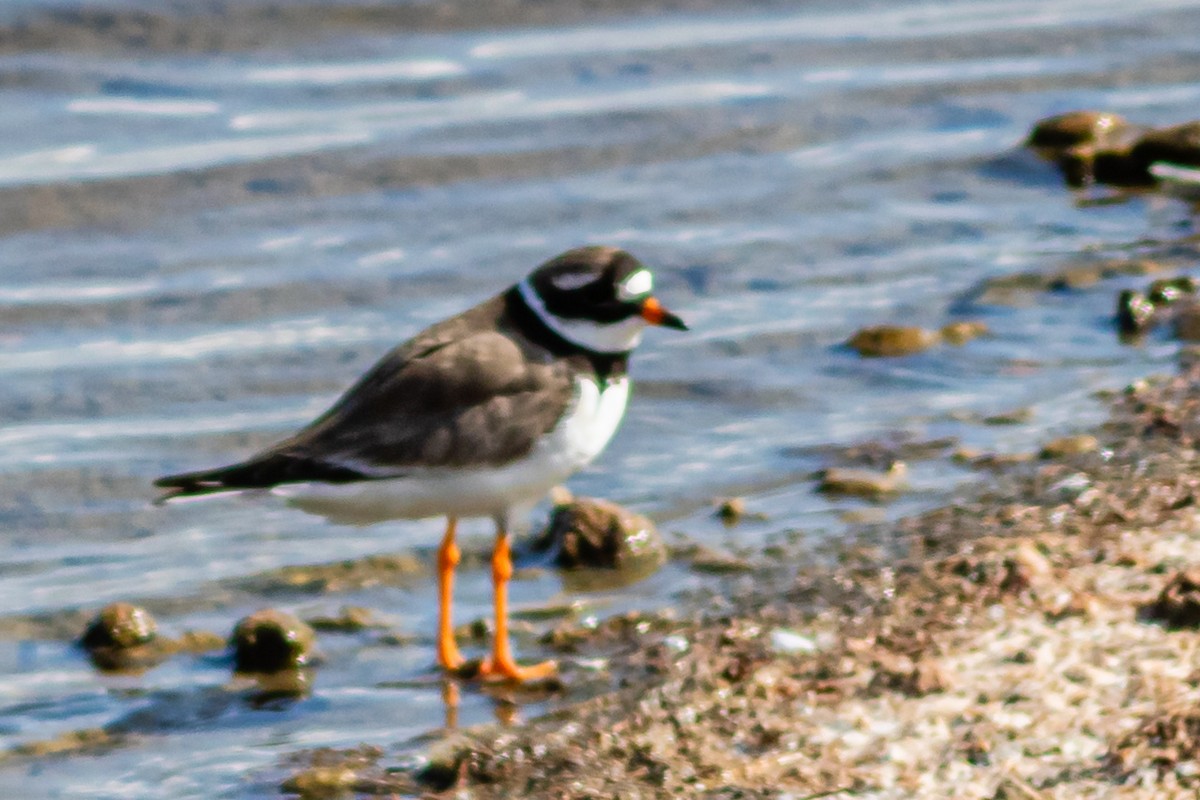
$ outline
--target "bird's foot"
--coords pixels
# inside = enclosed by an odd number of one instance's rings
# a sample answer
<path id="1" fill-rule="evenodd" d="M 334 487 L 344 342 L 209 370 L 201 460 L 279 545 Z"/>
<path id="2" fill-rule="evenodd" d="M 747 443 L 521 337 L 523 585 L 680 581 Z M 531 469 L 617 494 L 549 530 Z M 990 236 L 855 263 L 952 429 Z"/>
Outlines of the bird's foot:
<path id="1" fill-rule="evenodd" d="M 437 653 L 438 666 L 446 672 L 453 674 L 461 673 L 468 664 L 467 660 L 458 649 L 451 639 L 448 644 L 444 640 L 439 642 Z"/>
<path id="2" fill-rule="evenodd" d="M 557 663 L 552 660 L 529 666 L 520 666 L 512 658 L 497 658 L 493 656 L 486 659 L 479 665 L 478 676 L 485 681 L 524 683 L 549 679 L 557 675 Z"/>

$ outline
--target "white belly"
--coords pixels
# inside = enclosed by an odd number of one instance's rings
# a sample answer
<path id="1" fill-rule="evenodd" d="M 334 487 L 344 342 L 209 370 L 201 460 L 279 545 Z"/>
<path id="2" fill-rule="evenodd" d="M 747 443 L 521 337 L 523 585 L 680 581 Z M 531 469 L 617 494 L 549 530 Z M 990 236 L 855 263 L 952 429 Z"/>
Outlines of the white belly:
<path id="1" fill-rule="evenodd" d="M 281 485 L 271 492 L 288 499 L 289 504 L 340 523 L 364 525 L 391 519 L 411 519 L 447 515 L 463 517 L 480 516 L 507 518 L 515 510 L 535 504 L 552 488 L 592 461 L 611 440 L 623 416 L 630 389 L 627 377 L 609 383 L 602 393 L 594 378 L 577 378 L 575 399 L 566 416 L 523 459 L 500 467 L 459 470 L 444 468 L 416 471 L 401 478 L 343 484 L 313 483 Z"/>

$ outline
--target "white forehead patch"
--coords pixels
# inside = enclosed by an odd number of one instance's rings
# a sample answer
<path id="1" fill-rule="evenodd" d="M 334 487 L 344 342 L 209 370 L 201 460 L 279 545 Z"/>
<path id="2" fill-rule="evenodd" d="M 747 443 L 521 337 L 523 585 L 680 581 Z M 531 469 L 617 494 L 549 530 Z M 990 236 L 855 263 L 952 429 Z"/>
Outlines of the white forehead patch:
<path id="1" fill-rule="evenodd" d="M 647 295 L 653 290 L 653 276 L 648 270 L 642 269 L 633 273 L 618 286 L 618 300 L 627 301 Z"/>
<path id="2" fill-rule="evenodd" d="M 581 271 L 579 272 L 569 272 L 555 275 L 551 280 L 556 289 L 563 291 L 570 291 L 581 288 L 595 281 L 596 276 L 589 271 Z"/>

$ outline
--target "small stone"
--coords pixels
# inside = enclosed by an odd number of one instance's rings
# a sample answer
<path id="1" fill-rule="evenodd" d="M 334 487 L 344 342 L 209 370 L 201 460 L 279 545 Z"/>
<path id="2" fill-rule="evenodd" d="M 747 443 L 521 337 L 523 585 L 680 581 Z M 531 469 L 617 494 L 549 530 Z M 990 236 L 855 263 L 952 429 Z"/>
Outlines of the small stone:
<path id="1" fill-rule="evenodd" d="M 1037 546 L 1029 542 L 1022 542 L 1017 548 L 1012 561 L 1021 565 L 1037 580 L 1047 578 L 1053 575 L 1053 568 L 1050 562 Z"/>
<path id="2" fill-rule="evenodd" d="M 1114 131 L 1094 144 L 1081 146 L 1064 151 L 1058 159 L 1058 164 L 1068 184 L 1074 187 L 1081 187 L 1093 182 L 1127 188 L 1152 186 L 1155 181 L 1145 166 L 1133 158 L 1133 149 L 1147 129 L 1143 127 L 1131 125 Z"/>
<path id="3" fill-rule="evenodd" d="M 1144 127 L 1132 125 L 1118 115 L 1107 112 L 1087 111 L 1073 111 L 1043 119 L 1036 124 L 1025 143 L 1042 158 L 1056 163 L 1069 186 L 1084 187 L 1096 182 L 1120 186 L 1149 186 L 1153 181 L 1145 166 L 1132 158 L 1133 149 L 1146 131 Z"/>
<path id="4" fill-rule="evenodd" d="M 440 793 L 448 790 L 458 783 L 462 774 L 462 755 L 457 753 L 447 753 L 444 757 L 433 758 L 421 769 L 416 772 L 414 777 L 418 782 L 432 791 Z"/>
<path id="5" fill-rule="evenodd" d="M 778 628 L 771 631 L 769 635 L 771 647 L 776 653 L 785 654 L 810 653 L 817 652 L 820 648 L 813 638 L 789 629 Z"/>
<path id="6" fill-rule="evenodd" d="M 78 642 L 86 650 L 92 663 L 99 669 L 114 671 L 143 669 L 167 657 L 167 648 L 154 647 L 158 643 L 157 624 L 148 611 L 128 603 L 118 602 L 106 606 L 89 624 Z"/>
<path id="7" fill-rule="evenodd" d="M 951 459 L 954 463 L 963 464 L 969 464 L 986 455 L 982 449 L 974 447 L 964 446 L 956 449 L 951 455 Z"/>
<path id="8" fill-rule="evenodd" d="M 1118 297 L 1116 311 L 1116 321 L 1119 333 L 1128 336 L 1140 335 L 1150 328 L 1156 314 L 1156 306 L 1143 295 L 1135 291 L 1126 289 L 1121 291 Z"/>
<path id="9" fill-rule="evenodd" d="M 1004 426 L 1025 424 L 1033 419 L 1033 411 L 1029 408 L 1019 408 L 1013 410 L 985 416 L 982 420 L 983 423 L 990 426 Z"/>
<path id="10" fill-rule="evenodd" d="M 969 463 L 971 467 L 977 469 L 1004 470 L 1030 462 L 1035 456 L 1031 453 L 987 453 L 972 459 Z"/>
<path id="11" fill-rule="evenodd" d="M 297 795 L 304 800 L 325 800 L 348 796 L 357 779 L 356 773 L 348 767 L 330 766 L 317 766 L 300 771 L 283 782 L 280 787 L 284 792 Z"/>
<path id="12" fill-rule="evenodd" d="M 839 519 L 848 524 L 857 525 L 874 525 L 884 523 L 887 519 L 887 513 L 884 509 L 876 507 L 858 507 L 843 509 L 838 515 Z"/>
<path id="13" fill-rule="evenodd" d="M 292 614 L 274 609 L 266 609 L 251 614 L 238 622 L 233 632 L 230 643 L 234 651 L 235 671 L 249 673 L 271 673 L 296 669 L 309 663 L 313 656 L 315 637 L 313 629 Z"/>
<path id="14" fill-rule="evenodd" d="M 1163 162 L 1187 166 L 1200 166 L 1200 121 L 1191 121 L 1177 125 L 1153 130 L 1144 133 L 1132 150 L 1131 157 L 1135 162 L 1147 169 L 1152 163 Z"/>
<path id="15" fill-rule="evenodd" d="M 1075 617 L 1087 619 L 1095 619 L 1103 612 L 1103 605 L 1097 597 L 1089 592 L 1065 592 L 1060 596 L 1053 599 L 1046 607 L 1046 616 L 1053 621 L 1060 621 L 1064 619 Z"/>
<path id="16" fill-rule="evenodd" d="M 51 756 L 69 756 L 104 751 L 121 743 L 121 736 L 102 728 L 89 728 L 67 732 L 52 739 L 34 741 L 16 745 L 11 751 L 15 755 L 39 758 Z"/>
<path id="17" fill-rule="evenodd" d="M 1082 110 L 1077 110 L 1056 115 L 1039 120 L 1032 129 L 1025 142 L 1027 146 L 1041 150 L 1064 150 L 1081 145 L 1093 145 L 1111 136 L 1113 132 L 1128 125 L 1124 118 L 1114 113 Z"/>
<path id="18" fill-rule="evenodd" d="M 910 657 L 879 651 L 876 655 L 876 669 L 868 687 L 875 691 L 895 691 L 910 697 L 920 697 L 945 691 L 951 684 L 949 677 L 943 668 L 932 658 L 924 656 L 914 660 Z"/>
<path id="19" fill-rule="evenodd" d="M 1045 556 L 1033 545 L 1023 541 L 1012 556 L 1004 560 L 998 587 L 1002 593 L 1017 595 L 1034 588 L 1046 585 L 1053 574 L 1053 567 Z"/>
<path id="20" fill-rule="evenodd" d="M 80 641 L 84 648 L 90 651 L 100 648 L 129 648 L 149 643 L 157 636 L 157 623 L 149 612 L 142 608 L 125 602 L 117 602 L 104 607 L 88 626 Z"/>
<path id="21" fill-rule="evenodd" d="M 493 623 L 489 618 L 481 617 L 455 627 L 455 638 L 460 641 L 482 642 L 490 639 L 494 632 Z"/>
<path id="22" fill-rule="evenodd" d="M 649 561 L 658 564 L 665 560 L 665 548 L 654 524 L 647 518 L 606 500 L 579 497 L 554 509 L 547 527 L 532 545 L 534 551 L 543 552 L 553 549 L 555 565 L 565 569 L 588 567 L 620 569 Z"/>
<path id="23" fill-rule="evenodd" d="M 898 493 L 904 486 L 907 473 L 906 465 L 902 462 L 897 461 L 885 472 L 852 468 L 830 468 L 822 472 L 816 491 L 831 495 L 860 497 L 870 499 L 876 499 Z"/>
<path id="24" fill-rule="evenodd" d="M 1048 288 L 1056 291 L 1085 289 L 1098 284 L 1102 279 L 1103 266 L 1096 264 L 1086 264 L 1065 269 L 1055 275 L 1050 279 Z"/>
<path id="25" fill-rule="evenodd" d="M 1197 293 L 1197 281 L 1189 276 L 1179 276 L 1172 278 L 1166 278 L 1153 281 L 1146 290 L 1146 298 L 1156 306 L 1165 306 Z"/>
<path id="26" fill-rule="evenodd" d="M 694 571 L 707 574 L 729 574 L 749 572 L 753 570 L 753 565 L 746 560 L 730 554 L 718 551 L 703 545 L 696 545 L 690 551 L 690 565 Z"/>
<path id="27" fill-rule="evenodd" d="M 352 633 L 375 627 L 382 627 L 381 623 L 376 620 L 372 611 L 366 608 L 354 606 L 344 606 L 337 616 L 321 616 L 310 618 L 307 623 L 315 630 L 322 631 L 334 631 Z"/>
<path id="28" fill-rule="evenodd" d="M 544 603 L 531 606 L 512 608 L 509 615 L 511 619 L 518 619 L 533 622 L 542 622 L 577 617 L 585 611 L 586 607 L 582 602 L 575 600 L 573 601 Z"/>
<path id="29" fill-rule="evenodd" d="M 746 508 L 745 501 L 739 497 L 726 499 L 718 505 L 716 512 L 716 516 L 728 526 L 732 526 L 738 523 L 746 513 Z"/>
<path id="30" fill-rule="evenodd" d="M 1146 617 L 1151 620 L 1163 623 L 1167 628 L 1178 629 L 1200 627 L 1200 569 L 1192 569 L 1175 574 L 1153 603 L 1143 609 Z"/>
<path id="31" fill-rule="evenodd" d="M 1085 434 L 1080 435 L 1061 437 L 1045 443 L 1038 456 L 1043 459 L 1052 459 L 1093 452 L 1099 450 L 1099 442 L 1095 436 Z"/>
<path id="32" fill-rule="evenodd" d="M 663 644 L 668 650 L 676 654 L 681 654 L 687 652 L 691 645 L 685 636 L 674 634 L 664 637 Z"/>
<path id="33" fill-rule="evenodd" d="M 941 336 L 947 343 L 958 346 L 962 345 L 989 332 L 987 324 L 976 321 L 959 321 L 943 326 L 940 332 Z"/>
<path id="34" fill-rule="evenodd" d="M 891 357 L 908 355 L 918 353 L 928 349 L 938 343 L 941 337 L 938 333 L 917 327 L 905 326 L 881 325 L 868 327 L 858 330 L 846 343 L 864 357 Z"/>

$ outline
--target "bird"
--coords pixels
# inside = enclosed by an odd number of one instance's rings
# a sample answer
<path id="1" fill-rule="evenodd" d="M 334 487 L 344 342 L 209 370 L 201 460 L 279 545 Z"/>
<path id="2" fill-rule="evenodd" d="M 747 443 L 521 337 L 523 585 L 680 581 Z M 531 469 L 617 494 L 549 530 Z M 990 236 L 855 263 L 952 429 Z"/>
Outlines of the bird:
<path id="1" fill-rule="evenodd" d="M 462 557 L 455 534 L 459 518 L 491 517 L 497 530 L 491 556 L 495 626 L 490 655 L 479 662 L 477 674 L 487 680 L 520 682 L 552 677 L 557 669 L 553 661 L 524 667 L 515 660 L 508 637 L 508 584 L 513 572 L 510 537 L 514 525 L 551 489 L 594 460 L 614 435 L 625 413 L 630 391 L 628 361 L 648 325 L 687 331 L 687 325 L 655 298 L 653 272 L 626 250 L 609 246 L 585 246 L 566 251 L 539 265 L 522 280 L 472 308 L 434 324 L 389 351 L 320 416 L 298 432 L 236 464 L 158 478 L 159 503 L 233 492 L 264 492 L 282 497 L 286 503 L 337 523 L 368 524 L 388 520 L 446 517 L 446 528 L 437 551 L 438 594 L 437 663 L 449 673 L 462 673 L 467 664 L 455 641 L 452 620 L 454 570 Z"/>

